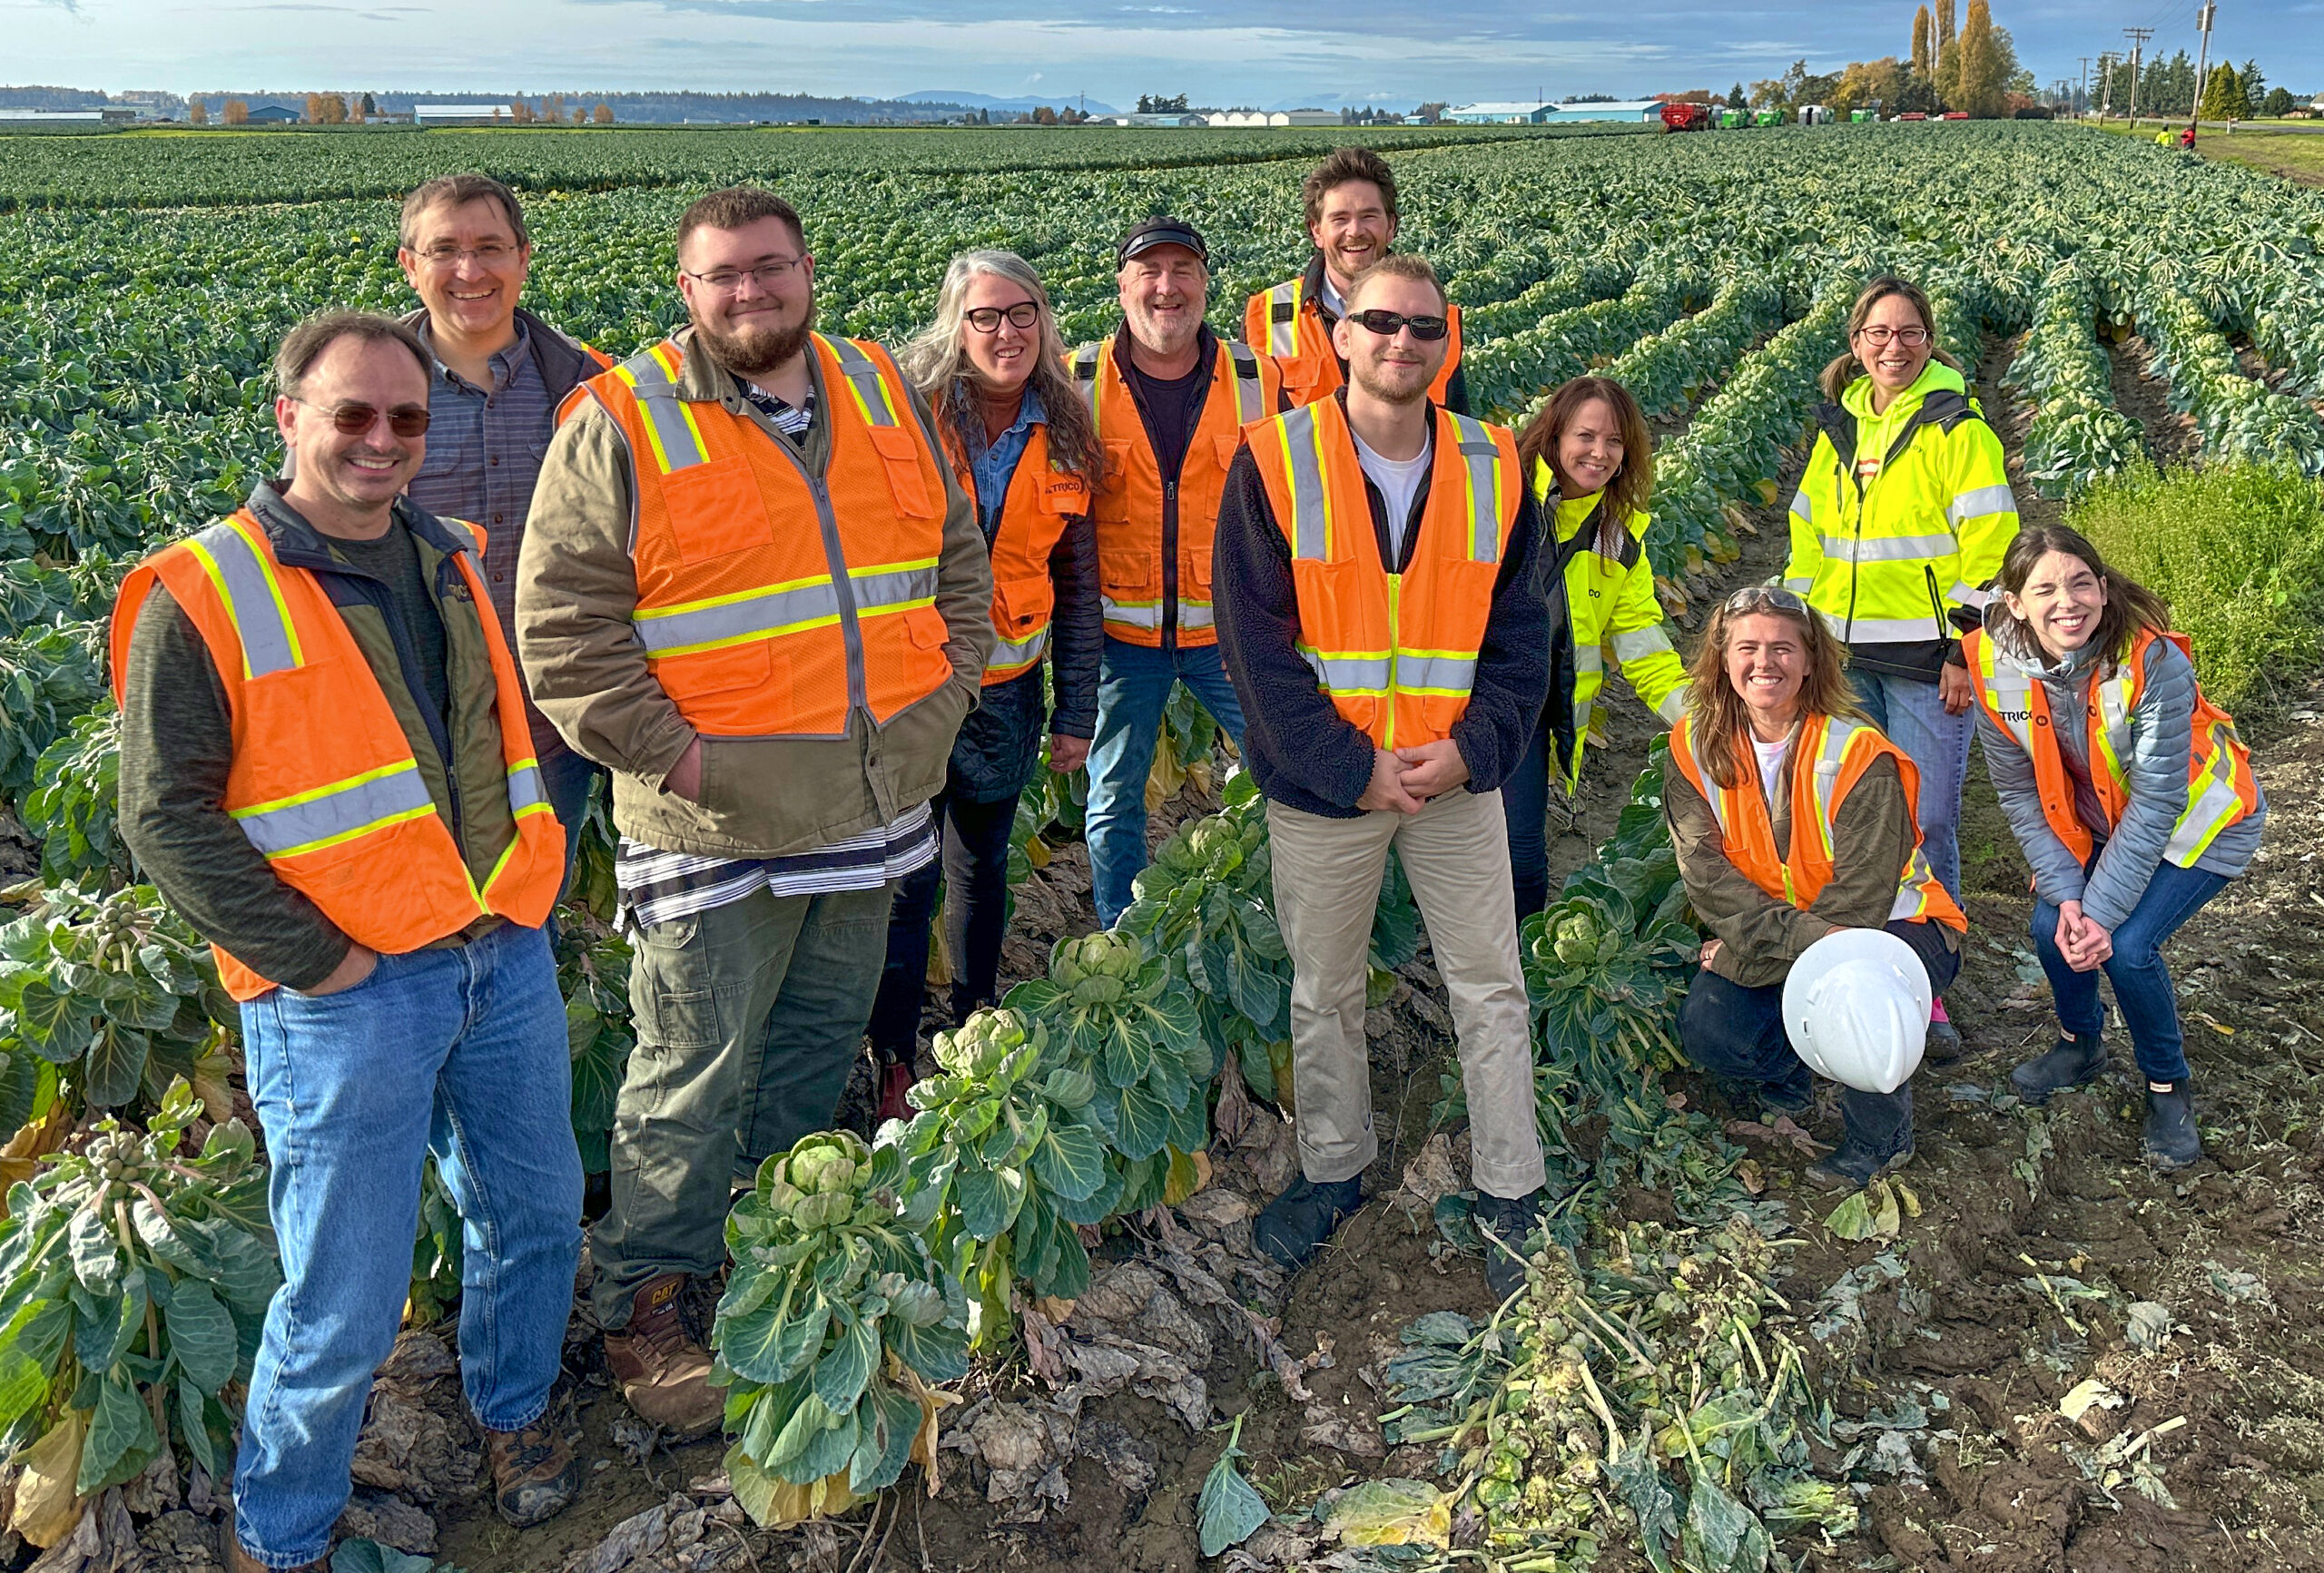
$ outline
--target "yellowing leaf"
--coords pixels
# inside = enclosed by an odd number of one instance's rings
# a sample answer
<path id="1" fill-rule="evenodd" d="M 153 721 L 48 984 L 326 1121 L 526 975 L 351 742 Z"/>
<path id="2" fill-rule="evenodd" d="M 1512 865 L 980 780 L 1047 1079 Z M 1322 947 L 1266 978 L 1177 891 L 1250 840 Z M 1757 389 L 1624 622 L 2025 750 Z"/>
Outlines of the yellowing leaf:
<path id="1" fill-rule="evenodd" d="M 1211 1175 L 1211 1165 L 1206 1153 L 1186 1154 L 1172 1148 L 1170 1165 L 1165 1183 L 1164 1200 L 1167 1205 L 1178 1206 L 1208 1185 Z"/>
<path id="2" fill-rule="evenodd" d="M 19 1459 L 22 1473 L 15 1489 L 15 1501 L 8 1527 L 31 1544 L 44 1548 L 54 1545 L 76 1527 L 85 1504 L 74 1489 L 90 1416 L 87 1411 L 67 1407 L 57 1426 L 34 1442 Z"/>
<path id="3" fill-rule="evenodd" d="M 1431 1545 L 1443 1549 L 1450 1547 L 1452 1498 L 1424 1481 L 1391 1478 L 1364 1482 L 1332 1496 L 1322 1524 L 1326 1532 L 1337 1535 L 1342 1544 L 1352 1548 L 1398 1545 Z"/>

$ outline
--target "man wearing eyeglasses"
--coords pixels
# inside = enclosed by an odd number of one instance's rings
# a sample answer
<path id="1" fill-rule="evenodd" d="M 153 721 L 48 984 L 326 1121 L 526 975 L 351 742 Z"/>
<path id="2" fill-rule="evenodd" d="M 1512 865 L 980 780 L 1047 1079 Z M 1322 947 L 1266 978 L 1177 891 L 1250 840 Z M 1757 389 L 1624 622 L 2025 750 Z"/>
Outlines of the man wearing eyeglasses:
<path id="1" fill-rule="evenodd" d="M 611 766 L 622 924 L 635 935 L 631 986 L 638 1031 L 612 1131 L 611 1208 L 592 1232 L 593 1300 L 612 1373 L 640 1416 L 684 1436 L 716 1427 L 724 1403 L 682 1291 L 722 1267 L 730 1186 L 833 1118 L 882 976 L 892 885 L 938 856 L 931 809 L 992 644 L 990 568 L 976 512 L 938 449 L 928 411 L 880 346 L 814 333 L 814 269 L 797 212 L 769 192 L 743 186 L 710 193 L 687 210 L 677 229 L 678 284 L 692 326 L 586 384 L 550 445 L 528 522 L 517 593 L 521 652 L 537 703 L 576 749 Z"/>
<path id="2" fill-rule="evenodd" d="M 1116 248 L 1123 325 L 1110 339 L 1081 347 L 1072 357 L 1073 376 L 1089 401 L 1106 456 L 1106 473 L 1094 504 L 1105 639 L 1085 827 L 1097 919 L 1108 928 L 1132 902 L 1134 880 L 1147 859 L 1146 792 L 1162 715 L 1174 684 L 1182 682 L 1239 748 L 1244 719 L 1216 647 L 1212 581 L 1213 545 L 1219 496 L 1245 425 L 1281 408 L 1280 377 L 1272 362 L 1238 341 L 1219 339 L 1204 321 L 1209 279 L 1206 243 L 1192 224 L 1160 215 L 1136 223 Z"/>
<path id="3" fill-rule="evenodd" d="M 613 367 L 611 358 L 558 331 L 519 305 L 533 251 L 521 208 L 507 186 L 486 175 L 458 174 L 435 178 L 412 190 L 402 205 L 398 261 L 423 308 L 404 319 L 434 355 L 428 403 L 433 417 L 425 460 L 409 486 L 411 499 L 438 516 L 474 521 L 487 530 L 486 584 L 506 638 L 514 648 L 517 565 L 533 488 L 562 403 L 585 379 Z M 528 701 L 527 718 L 551 805 L 567 832 L 567 877 L 593 782 L 603 772 L 570 748 Z"/>
<path id="4" fill-rule="evenodd" d="M 113 672 L 122 714 L 119 823 L 142 870 L 214 947 L 221 983 L 240 1004 L 249 1084 L 273 1165 L 269 1209 L 287 1279 L 271 1302 L 251 1380 L 233 1487 L 230 1568 L 320 1568 L 343 1507 L 372 1371 L 390 1351 L 406 1296 L 425 1155 L 433 1153 L 473 1243 L 465 1263 L 459 1344 L 466 1395 L 486 1435 L 499 1512 L 522 1527 L 570 1501 L 581 1477 L 567 1440 L 544 1418 L 560 1358 L 580 1240 L 581 1171 L 569 1121 L 569 1051 L 545 922 L 563 876 L 565 841 L 535 764 L 515 663 L 484 592 L 483 540 L 399 496 L 424 460 L 432 359 L 411 330 L 386 317 L 335 312 L 300 323 L 278 349 L 276 421 L 293 464 L 290 478 L 259 485 L 237 514 L 152 555 L 125 579 L 112 618 Z"/>
<path id="5" fill-rule="evenodd" d="M 1229 476 L 1218 528 L 1220 634 L 1247 721 L 1246 754 L 1267 805 L 1276 911 L 1295 970 L 1291 1012 L 1301 1175 L 1256 1221 L 1255 1242 L 1289 1267 L 1305 1264 L 1362 1204 L 1361 1177 L 1377 1156 L 1364 1024 L 1368 945 L 1386 856 L 1393 846 L 1416 896 L 1451 1001 L 1472 1125 L 1478 1221 L 1491 1241 L 1485 1275 L 1497 1299 L 1522 1284 L 1524 1240 L 1535 1229 L 1546 1174 L 1535 1123 L 1529 1005 L 1521 975 L 1501 782 L 1524 754 L 1550 689 L 1552 624 L 1562 621 L 1535 582 L 1541 526 L 1511 432 L 1436 407 L 1428 397 L 1449 351 L 1445 299 L 1432 267 L 1419 257 L 1389 255 L 1356 277 L 1334 337 L 1350 381 L 1328 398 L 1253 427 Z"/>
<path id="6" fill-rule="evenodd" d="M 1247 299 L 1243 336 L 1280 368 L 1287 399 L 1300 407 L 1328 395 L 1347 380 L 1346 364 L 1335 349 L 1335 326 L 1345 312 L 1345 294 L 1356 275 L 1388 253 L 1399 226 L 1397 182 L 1391 167 L 1375 151 L 1361 147 L 1338 149 L 1306 176 L 1302 190 L 1305 225 L 1315 251 L 1304 273 Z M 1469 408 L 1462 357 L 1460 308 L 1447 302 L 1448 349 L 1429 396 L 1443 407 L 1465 415 Z"/>

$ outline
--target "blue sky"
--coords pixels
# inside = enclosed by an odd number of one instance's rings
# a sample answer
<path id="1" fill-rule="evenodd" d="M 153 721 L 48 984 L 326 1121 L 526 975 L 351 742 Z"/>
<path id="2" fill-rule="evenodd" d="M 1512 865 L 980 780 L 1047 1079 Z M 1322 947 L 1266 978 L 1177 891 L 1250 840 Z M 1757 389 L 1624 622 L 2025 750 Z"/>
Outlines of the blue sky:
<path id="1" fill-rule="evenodd" d="M 966 89 L 1000 96 L 1089 94 L 1119 104 L 1147 92 L 1189 93 L 1196 103 L 1284 104 L 1493 99 L 1604 92 L 1629 96 L 1772 76 L 1803 55 L 1817 69 L 1908 49 L 1913 0 L 1630 1 L 1622 5 L 1549 0 L 1544 9 L 1474 0 L 0 0 L 1 74 L 13 81 L 120 89 L 697 89 L 892 94 L 927 89 Z M 2024 61 L 2043 83 L 2080 73 L 2079 56 L 2122 44 L 2123 25 L 2153 26 L 2157 49 L 2195 48 L 2196 0 L 1995 0 L 1995 21 L 2016 35 Z M 2271 84 L 2324 92 L 2324 0 L 2221 0 L 2213 55 L 2258 56 Z"/>

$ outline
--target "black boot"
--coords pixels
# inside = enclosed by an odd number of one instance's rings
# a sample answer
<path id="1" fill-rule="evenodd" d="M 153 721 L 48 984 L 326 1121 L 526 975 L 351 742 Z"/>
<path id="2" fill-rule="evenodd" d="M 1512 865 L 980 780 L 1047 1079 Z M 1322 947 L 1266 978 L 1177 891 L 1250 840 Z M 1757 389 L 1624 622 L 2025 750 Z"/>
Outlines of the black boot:
<path id="1" fill-rule="evenodd" d="M 1254 1243 L 1280 1264 L 1295 1270 L 1305 1264 L 1330 1238 L 1343 1222 L 1362 1207 L 1361 1176 L 1337 1182 L 1312 1182 L 1302 1175 L 1262 1212 L 1254 1227 Z"/>
<path id="2" fill-rule="evenodd" d="M 1503 1198 L 1480 1191 L 1472 1216 L 1484 1243 L 1486 1283 L 1497 1302 L 1504 1302 L 1524 1286 L 1531 1238 L 1542 1230 L 1541 1213 L 1547 1192 L 1538 1189 L 1521 1198 Z"/>
<path id="3" fill-rule="evenodd" d="M 2144 1155 L 2152 1165 L 2162 1170 L 2180 1170 L 2200 1160 L 2203 1155 L 2192 1108 L 2189 1082 L 2183 1078 L 2170 1084 L 2148 1083 L 2143 1142 Z"/>
<path id="4" fill-rule="evenodd" d="M 1861 1141 L 1853 1132 L 1845 1136 L 1839 1148 L 1828 1156 L 1811 1164 L 1803 1172 L 1806 1180 L 1824 1190 L 1861 1189 L 1874 1178 L 1902 1168 L 1915 1154 L 1914 1141 L 1908 1131 L 1900 1147 L 1884 1156 Z"/>
<path id="5" fill-rule="evenodd" d="M 2103 1075 L 2109 1063 L 2102 1027 L 2099 1032 L 2083 1037 L 2063 1032 L 2052 1050 L 2013 1069 L 2010 1081 L 2024 1103 L 2037 1106 L 2044 1105 L 2054 1092 L 2089 1084 Z"/>

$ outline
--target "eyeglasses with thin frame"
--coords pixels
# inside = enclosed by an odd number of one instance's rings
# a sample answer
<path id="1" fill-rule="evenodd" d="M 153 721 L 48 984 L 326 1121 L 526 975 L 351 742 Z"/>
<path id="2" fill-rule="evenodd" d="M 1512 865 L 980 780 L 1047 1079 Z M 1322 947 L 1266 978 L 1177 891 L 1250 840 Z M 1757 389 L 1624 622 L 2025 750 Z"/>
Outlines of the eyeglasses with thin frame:
<path id="1" fill-rule="evenodd" d="M 392 435 L 408 439 L 424 435 L 432 421 L 432 411 L 425 407 L 401 406 L 384 411 L 368 404 L 352 403 L 326 408 L 295 397 L 292 401 L 321 412 L 331 423 L 335 430 L 344 436 L 356 437 L 367 434 L 384 418 Z"/>
<path id="2" fill-rule="evenodd" d="M 1406 315 L 1384 310 L 1374 309 L 1351 314 L 1348 320 L 1382 337 L 1392 337 L 1401 329 L 1409 329 L 1415 340 L 1432 342 L 1443 339 L 1449 330 L 1448 319 L 1441 315 Z"/>
<path id="3" fill-rule="evenodd" d="M 1031 330 L 1039 321 L 1039 307 L 1035 301 L 1024 300 L 1005 308 L 983 307 L 970 309 L 963 313 L 964 319 L 974 330 L 983 334 L 997 333 L 1004 317 L 1011 326 L 1022 330 Z"/>
<path id="4" fill-rule="evenodd" d="M 491 242 L 473 247 L 461 247 L 446 242 L 439 242 L 419 251 L 418 255 L 431 267 L 445 268 L 455 266 L 464 258 L 472 258 L 479 264 L 487 268 L 498 267 L 519 256 L 524 249 L 517 245 Z"/>
<path id="5" fill-rule="evenodd" d="M 1780 585 L 1749 585 L 1735 592 L 1725 604 L 1725 609 L 1731 616 L 1763 611 L 1774 611 L 1806 617 L 1809 609 L 1805 600 L 1794 591 Z"/>
<path id="6" fill-rule="evenodd" d="M 1893 329 L 1884 324 L 1860 328 L 1856 330 L 1856 336 L 1876 348 L 1884 348 L 1893 339 L 1907 348 L 1915 349 L 1924 347 L 1930 342 L 1931 335 L 1925 328 L 1913 327 Z"/>
<path id="7" fill-rule="evenodd" d="M 806 260 L 803 256 L 766 260 L 746 269 L 717 269 L 700 273 L 681 270 L 685 276 L 712 290 L 723 293 L 731 293 L 739 288 L 744 277 L 748 277 L 763 289 L 773 289 L 784 281 Z"/>

